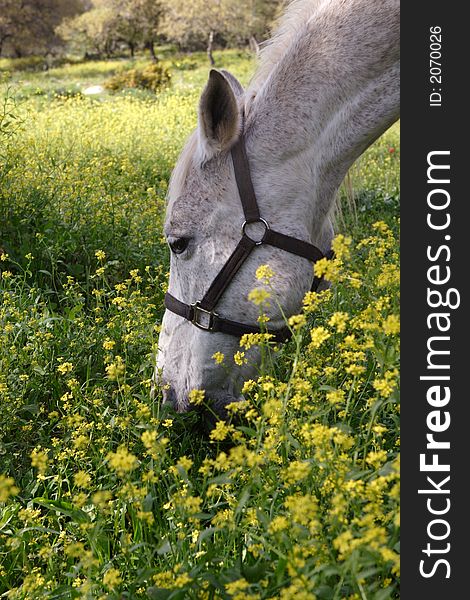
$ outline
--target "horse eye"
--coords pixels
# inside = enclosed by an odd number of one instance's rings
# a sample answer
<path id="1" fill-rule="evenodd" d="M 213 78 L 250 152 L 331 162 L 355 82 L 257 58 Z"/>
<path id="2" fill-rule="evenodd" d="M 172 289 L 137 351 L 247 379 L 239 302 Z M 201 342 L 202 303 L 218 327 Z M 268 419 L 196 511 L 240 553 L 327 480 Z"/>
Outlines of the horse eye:
<path id="1" fill-rule="evenodd" d="M 168 242 L 171 250 L 174 254 L 182 254 L 186 249 L 189 243 L 189 238 L 185 238 L 181 237 L 183 238 L 177 238 Z"/>

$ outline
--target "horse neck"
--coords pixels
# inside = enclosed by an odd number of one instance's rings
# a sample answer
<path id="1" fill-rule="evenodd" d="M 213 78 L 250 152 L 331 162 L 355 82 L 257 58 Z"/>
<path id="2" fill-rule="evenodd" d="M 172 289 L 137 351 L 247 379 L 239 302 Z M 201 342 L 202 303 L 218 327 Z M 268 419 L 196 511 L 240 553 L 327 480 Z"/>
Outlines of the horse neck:
<path id="1" fill-rule="evenodd" d="M 326 0 L 313 3 L 314 11 L 310 19 L 300 27 L 282 57 L 273 67 L 262 85 L 256 76 L 246 95 L 248 155 L 253 166 L 255 183 L 260 190 L 268 212 L 281 214 L 284 208 L 288 211 L 296 210 L 308 222 L 313 239 L 324 236 L 328 216 L 336 193 L 348 169 L 357 157 L 399 117 L 399 3 L 395 0 L 378 3 L 374 0 Z"/>

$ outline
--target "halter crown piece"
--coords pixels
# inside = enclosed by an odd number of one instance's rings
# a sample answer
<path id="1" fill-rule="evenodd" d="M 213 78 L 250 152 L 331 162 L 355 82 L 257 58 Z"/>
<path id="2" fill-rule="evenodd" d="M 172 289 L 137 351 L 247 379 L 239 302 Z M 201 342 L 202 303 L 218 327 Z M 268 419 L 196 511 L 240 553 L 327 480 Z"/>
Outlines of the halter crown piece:
<path id="1" fill-rule="evenodd" d="M 220 316 L 214 310 L 218 302 L 240 268 L 254 249 L 258 246 L 267 244 L 307 259 L 314 263 L 321 258 L 330 258 L 334 255 L 331 250 L 325 255 L 315 246 L 299 239 L 274 231 L 265 219 L 261 217 L 251 177 L 243 132 L 231 151 L 232 158 L 237 185 L 245 218 L 241 228 L 242 236 L 237 246 L 217 275 L 202 299 L 191 304 L 187 304 L 179 300 L 169 293 L 165 294 L 165 307 L 172 312 L 184 318 L 200 329 L 210 332 L 219 332 L 239 337 L 247 333 L 257 333 L 264 332 L 271 333 L 276 341 L 284 341 L 290 337 L 291 333 L 288 326 L 278 330 L 262 329 L 256 325 L 247 324 L 227 319 Z M 260 222 L 264 227 L 264 235 L 258 239 L 254 239 L 247 234 L 248 225 Z M 315 276 L 310 290 L 316 291 L 322 279 Z"/>

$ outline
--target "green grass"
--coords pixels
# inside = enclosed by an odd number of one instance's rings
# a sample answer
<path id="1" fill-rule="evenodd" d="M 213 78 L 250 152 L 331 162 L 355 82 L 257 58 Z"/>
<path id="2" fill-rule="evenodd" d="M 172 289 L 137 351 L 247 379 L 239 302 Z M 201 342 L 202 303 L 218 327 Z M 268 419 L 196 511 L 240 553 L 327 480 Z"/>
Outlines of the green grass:
<path id="1" fill-rule="evenodd" d="M 167 276 L 168 252 L 160 234 L 169 175 L 186 136 L 195 125 L 197 101 L 209 69 L 204 53 L 182 56 L 162 48 L 161 58 L 172 70 L 172 86 L 158 95 L 130 92 L 92 98 L 69 94 L 103 82 L 118 69 L 143 65 L 143 59 L 70 64 L 47 72 L 14 71 L 14 62 L 0 61 L 17 101 L 8 100 L 0 114 L 0 270 L 0 592 L 12 598 L 173 598 L 379 600 L 398 597 L 398 272 L 399 130 L 395 125 L 355 164 L 342 190 L 338 229 L 354 239 L 336 241 L 339 260 L 327 267 L 333 291 L 307 298 L 303 315 L 296 320 L 294 340 L 278 349 L 259 339 L 264 357 L 258 380 L 246 383 L 244 413 L 208 435 L 196 414 L 176 415 L 150 399 L 150 385 Z M 229 69 L 246 84 L 255 64 L 245 52 L 215 53 L 218 66 Z"/>
<path id="2" fill-rule="evenodd" d="M 149 64 L 148 59 L 138 55 L 135 59 L 123 58 L 104 61 L 76 61 L 43 71 L 40 68 L 36 70 L 15 70 L 15 62 L 22 59 L 0 59 L 0 83 L 4 79 L 17 89 L 17 96 L 20 100 L 33 98 L 49 100 L 56 95 L 78 94 L 90 86 L 103 85 L 106 80 L 119 71 L 142 67 Z M 170 68 L 172 72 L 174 87 L 185 91 L 201 89 L 207 79 L 209 66 L 205 52 L 196 52 L 189 55 L 176 53 L 169 48 L 164 47 L 156 54 L 163 65 Z M 254 61 L 252 54 L 241 50 L 227 50 L 213 53 L 217 66 L 233 71 L 243 84 L 247 83 L 253 71 Z M 144 97 L 153 98 L 153 94 L 148 94 Z"/>

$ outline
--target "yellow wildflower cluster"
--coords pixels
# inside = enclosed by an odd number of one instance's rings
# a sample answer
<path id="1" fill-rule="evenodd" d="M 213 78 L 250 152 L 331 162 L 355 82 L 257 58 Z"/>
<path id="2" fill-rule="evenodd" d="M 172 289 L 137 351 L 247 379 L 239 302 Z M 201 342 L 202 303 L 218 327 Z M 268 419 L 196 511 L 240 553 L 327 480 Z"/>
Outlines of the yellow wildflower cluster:
<path id="1" fill-rule="evenodd" d="M 0 474 L 0 502 L 5 502 L 9 497 L 14 496 L 18 494 L 20 490 L 15 484 L 13 478 Z"/>
<path id="2" fill-rule="evenodd" d="M 274 276 L 274 272 L 269 265 L 262 265 L 257 268 L 256 273 L 256 278 L 261 281 L 265 284 L 268 285 L 273 277 Z"/>
<path id="3" fill-rule="evenodd" d="M 129 452 L 125 446 L 120 446 L 116 452 L 109 452 L 106 458 L 109 464 L 112 469 L 116 471 L 119 476 L 123 476 L 136 468 L 138 464 L 138 460 L 136 456 Z"/>
<path id="4" fill-rule="evenodd" d="M 200 390 L 194 389 L 189 392 L 189 400 L 191 404 L 196 406 L 200 405 L 204 402 L 205 398 L 205 390 Z"/>
<path id="5" fill-rule="evenodd" d="M 269 306 L 268 300 L 271 296 L 270 292 L 264 288 L 257 287 L 250 291 L 248 295 L 248 300 L 257 306 L 261 307 L 265 307 Z"/>
<path id="6" fill-rule="evenodd" d="M 121 356 L 116 356 L 114 361 L 106 367 L 106 373 L 108 377 L 111 381 L 117 381 L 121 379 L 125 372 L 125 365 L 123 360 Z"/>

